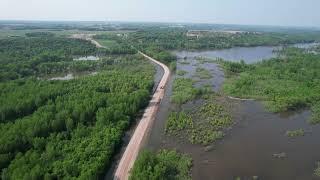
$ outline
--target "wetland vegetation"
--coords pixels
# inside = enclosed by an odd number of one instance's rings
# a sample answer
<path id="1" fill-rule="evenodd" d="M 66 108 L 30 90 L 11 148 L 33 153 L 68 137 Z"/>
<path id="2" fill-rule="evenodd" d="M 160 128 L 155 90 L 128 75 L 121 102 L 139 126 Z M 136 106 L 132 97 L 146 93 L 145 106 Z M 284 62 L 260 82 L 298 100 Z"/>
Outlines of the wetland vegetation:
<path id="1" fill-rule="evenodd" d="M 189 72 L 182 70 L 180 70 L 175 73 L 179 76 L 183 76 Z"/>
<path id="2" fill-rule="evenodd" d="M 320 162 L 317 162 L 317 166 L 315 170 L 314 171 L 314 175 L 318 177 L 320 177 Z"/>
<path id="3" fill-rule="evenodd" d="M 175 134 L 182 130 L 184 130 L 188 128 L 193 128 L 193 122 L 191 116 L 182 111 L 180 112 L 171 112 L 169 115 L 168 121 L 167 122 L 166 129 L 165 129 L 167 133 Z"/>
<path id="4" fill-rule="evenodd" d="M 180 105 L 186 103 L 186 102 L 195 99 L 199 94 L 200 96 L 201 91 L 193 86 L 193 80 L 189 78 L 177 78 L 174 80 L 173 87 L 173 94 L 171 98 L 171 100 L 172 102 Z"/>
<path id="5" fill-rule="evenodd" d="M 319 122 L 319 107 L 318 103 L 320 99 L 320 74 L 319 70 L 320 66 L 319 55 L 305 52 L 303 50 L 294 48 L 289 48 L 282 51 L 279 57 L 249 65 L 244 63 L 228 62 L 223 63 L 223 66 L 228 73 L 238 74 L 229 78 L 224 86 L 224 91 L 228 94 L 236 97 L 257 99 L 265 102 L 267 108 L 273 112 L 277 112 L 300 109 L 306 107 L 311 107 L 313 114 L 312 120 L 309 121 L 313 124 Z"/>
<path id="6" fill-rule="evenodd" d="M 226 107 L 222 105 L 222 101 L 219 102 L 219 97 L 212 95 L 208 95 L 204 103 L 199 107 L 195 107 L 195 109 L 188 112 L 181 111 L 179 112 L 171 112 L 167 121 L 166 126 L 166 133 L 168 134 L 185 137 L 193 144 L 198 144 L 207 145 L 215 142 L 220 139 L 224 136 L 224 130 L 232 125 L 233 121 Z"/>
<path id="7" fill-rule="evenodd" d="M 212 75 L 210 71 L 204 68 L 198 67 L 196 68 L 196 72 L 194 76 L 199 78 L 202 79 L 208 79 L 212 78 Z"/>
<path id="8" fill-rule="evenodd" d="M 319 102 L 317 103 L 311 107 L 312 115 L 311 119 L 309 121 L 310 124 L 319 124 L 320 122 L 320 104 Z"/>
<path id="9" fill-rule="evenodd" d="M 242 116 L 236 115 L 238 125 L 238 120 L 244 122 L 239 122 L 242 128 L 247 128 L 247 119 L 257 124 L 249 125 L 255 128 L 251 133 L 260 134 L 255 130 L 258 128 L 264 133 L 269 133 L 256 126 L 259 124 L 266 124 L 270 131 L 271 123 L 273 128 L 272 133 L 278 133 L 275 137 L 283 139 L 273 144 L 282 143 L 281 148 L 287 149 L 286 151 L 280 151 L 275 147 L 273 152 L 266 150 L 248 151 L 252 153 L 269 153 L 269 159 L 265 158 L 266 163 L 277 165 L 270 157 L 281 157 L 286 162 L 295 160 L 300 158 L 300 154 L 288 149 L 286 143 L 288 142 L 288 138 L 283 138 L 284 135 L 295 139 L 289 140 L 294 144 L 304 143 L 311 148 L 308 138 L 314 145 L 316 136 L 314 131 L 318 130 L 318 126 L 312 126 L 306 123 L 309 116 L 306 116 L 309 107 L 311 110 L 312 116 L 308 122 L 316 125 L 318 119 L 317 106 L 319 91 L 318 81 L 319 77 L 317 69 L 319 69 L 319 56 L 306 49 L 287 48 L 276 52 L 273 58 L 260 61 L 253 56 L 261 57 L 258 54 L 250 53 L 249 49 L 244 49 L 251 59 L 249 61 L 245 60 L 241 60 L 240 55 L 231 61 L 207 55 L 221 55 L 218 53 L 207 51 L 192 52 L 188 51 L 175 51 L 178 57 L 178 70 L 189 71 L 183 77 L 191 77 L 193 80 L 193 86 L 198 87 L 203 85 L 195 75 L 197 73 L 196 69 L 205 68 L 216 75 L 217 70 L 212 71 L 209 67 L 211 63 L 218 63 L 224 70 L 227 80 L 224 86 L 232 86 L 242 80 L 244 75 L 247 79 L 237 86 L 242 93 L 248 93 L 248 86 L 250 91 L 256 88 L 262 92 L 269 91 L 265 94 L 271 95 L 273 91 L 269 89 L 275 89 L 275 94 L 268 100 L 266 96 L 241 96 L 228 93 L 220 95 L 228 99 L 227 95 L 248 99 L 255 99 L 258 101 L 247 101 L 239 99 L 229 99 L 234 103 L 240 103 L 242 106 L 250 108 Z M 211 130 L 207 133 L 211 124 L 194 111 L 190 108 L 199 110 L 204 103 L 200 103 L 207 96 L 197 96 L 196 98 L 183 104 L 176 109 L 170 114 L 166 124 L 166 134 L 170 137 L 165 140 L 176 137 L 175 141 L 179 141 L 177 146 L 182 149 L 189 148 L 191 153 L 197 152 L 198 153 L 212 149 L 211 143 L 222 138 L 224 133 L 234 124 L 234 120 L 226 121 L 226 127 L 221 129 L 222 135 L 213 135 Z M 293 108 L 284 108 L 275 112 L 282 112 L 280 113 L 274 113 L 266 111 L 257 112 L 248 104 L 258 104 L 260 100 L 268 105 L 275 95 L 280 100 L 290 103 L 289 98 L 303 100 L 307 100 L 306 105 Z M 210 168 L 215 168 L 209 164 L 211 160 L 219 159 L 220 164 L 226 163 L 225 160 L 230 161 L 224 168 L 226 169 L 225 174 L 216 177 L 230 177 L 228 170 L 229 165 L 233 165 L 233 160 L 226 157 L 222 158 L 210 158 L 216 155 L 225 156 L 221 149 L 215 146 L 214 150 L 219 149 L 217 153 L 212 152 L 203 158 L 196 156 L 194 160 L 200 163 L 207 163 L 200 167 L 210 166 L 207 171 L 195 170 L 196 173 L 207 172 L 206 176 L 196 174 L 196 178 L 203 177 L 211 177 Z M 267 123 L 269 118 L 278 120 L 282 119 L 297 119 L 293 114 L 297 113 L 301 120 L 294 122 L 288 122 L 283 125 L 283 122 L 277 122 Z M 312 164 L 319 159 L 313 157 L 318 157 L 317 153 L 313 152 L 312 158 L 306 165 L 311 170 Z M 204 149 L 197 151 L 196 146 L 188 145 L 188 142 L 191 143 L 207 145 Z M 229 142 L 223 142 L 223 151 L 229 151 L 225 148 L 234 148 Z M 200 126 L 197 132 L 195 121 L 204 122 L 205 126 Z M 249 138 L 242 137 L 237 139 L 259 144 Z M 313 175 L 310 172 L 305 172 L 307 178 Z M 280 123 L 281 128 L 275 128 L 276 123 Z M 241 176 L 243 178 L 252 177 L 253 173 L 246 176 Z M 257 135 L 257 138 L 267 138 L 263 135 Z M 237 158 L 244 160 L 239 152 Z M 233 168 L 237 168 L 240 164 L 236 162 Z M 234 147 L 241 151 L 247 148 Z M 252 114 L 252 118 L 246 117 L 246 114 Z M 305 136 L 307 132 L 312 132 L 312 135 Z M 261 122 L 257 120 L 253 121 L 256 118 L 262 118 Z M 261 113 L 261 116 L 257 116 L 253 113 Z M 287 165 L 294 169 L 296 165 Z M 238 141 L 230 141 L 236 145 Z M 245 144 L 250 147 L 253 144 L 247 143 Z M 300 91 L 301 95 L 297 96 L 298 93 L 293 93 Z M 220 54 L 225 56 L 226 51 Z M 228 138 L 234 139 L 231 134 Z M 235 50 L 228 53 L 239 52 Z M 276 178 L 279 173 L 274 173 Z M 194 128 L 194 134 L 190 129 Z M 194 135 L 193 140 L 189 137 Z M 258 168 L 252 168 L 256 170 L 261 170 Z M 215 102 L 211 104 L 217 104 L 217 100 Z M 248 166 L 248 170 L 253 169 Z M 198 101 L 194 99 L 203 99 Z M 293 137 L 304 136 L 300 138 Z M 234 153 L 232 150 L 228 153 Z M 273 156 L 272 154 L 278 155 L 280 156 Z M 256 159 L 261 156 L 255 156 Z M 253 47 L 251 51 L 255 51 Z M 228 106 L 225 110 L 229 110 Z M 263 118 L 264 114 L 267 118 Z"/>
<path id="10" fill-rule="evenodd" d="M 302 129 L 299 129 L 295 130 L 289 130 L 286 132 L 286 136 L 291 137 L 295 137 L 304 136 L 305 135 L 305 131 Z"/>

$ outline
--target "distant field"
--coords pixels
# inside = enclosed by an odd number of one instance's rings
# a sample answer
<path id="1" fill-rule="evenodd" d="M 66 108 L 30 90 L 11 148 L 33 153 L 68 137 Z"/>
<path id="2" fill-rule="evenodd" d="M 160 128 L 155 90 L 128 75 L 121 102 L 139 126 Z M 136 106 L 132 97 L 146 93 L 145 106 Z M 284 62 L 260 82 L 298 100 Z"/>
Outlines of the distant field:
<path id="1" fill-rule="evenodd" d="M 98 39 L 100 40 L 96 40 L 103 46 L 108 47 L 113 47 L 118 45 L 118 43 L 116 41 L 112 40 Z"/>
<path id="2" fill-rule="evenodd" d="M 0 38 L 6 38 L 10 36 L 25 36 L 25 33 L 32 32 L 38 32 L 34 30 L 30 31 L 32 30 L 0 30 Z"/>

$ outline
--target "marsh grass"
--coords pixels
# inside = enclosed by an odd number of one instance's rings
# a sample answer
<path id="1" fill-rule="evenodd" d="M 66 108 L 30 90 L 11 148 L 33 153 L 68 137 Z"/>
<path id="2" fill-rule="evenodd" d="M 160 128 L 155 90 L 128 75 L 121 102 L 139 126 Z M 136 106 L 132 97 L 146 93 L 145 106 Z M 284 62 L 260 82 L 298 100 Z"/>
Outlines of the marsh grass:
<path id="1" fill-rule="evenodd" d="M 233 125 L 233 121 L 230 114 L 227 110 L 225 106 L 221 104 L 217 99 L 218 95 L 216 94 L 207 94 L 205 99 L 205 103 L 196 109 L 189 112 L 182 111 L 178 112 L 172 112 L 169 116 L 166 126 L 166 133 L 168 134 L 185 137 L 193 144 L 207 145 L 216 141 L 223 138 L 224 134 L 224 130 Z"/>
<path id="2" fill-rule="evenodd" d="M 319 124 L 320 122 L 320 103 L 315 104 L 317 105 L 312 106 L 311 110 L 312 112 L 312 116 L 310 120 L 309 119 L 309 123 L 315 125 L 315 124 Z"/>
<path id="3" fill-rule="evenodd" d="M 206 128 L 208 127 L 199 127 L 191 130 L 191 134 L 189 137 L 189 141 L 193 144 L 198 144 L 207 145 L 216 141 L 223 138 L 224 134 L 222 131 L 211 131 L 213 130 Z"/>
<path id="4" fill-rule="evenodd" d="M 227 73 L 228 75 L 228 79 L 223 86 L 223 91 L 227 94 L 235 97 L 256 99 L 264 101 L 267 109 L 273 112 L 281 112 L 306 108 L 311 108 L 312 114 L 312 118 L 308 121 L 312 124 L 320 123 L 320 103 L 318 103 L 320 99 L 320 60 L 320 55 L 306 53 L 300 49 L 294 48 L 289 48 L 282 51 L 283 57 L 279 57 L 259 62 L 255 64 L 246 64 L 243 62 L 229 62 L 221 60 L 219 62 Z"/>
<path id="5" fill-rule="evenodd" d="M 175 73 L 179 76 L 183 76 L 189 72 L 183 70 L 179 70 Z"/>
<path id="6" fill-rule="evenodd" d="M 299 129 L 295 130 L 290 130 L 286 131 L 286 136 L 293 138 L 294 137 L 304 136 L 305 135 L 305 131 L 302 129 Z"/>
<path id="7" fill-rule="evenodd" d="M 314 171 L 314 175 L 318 177 L 320 177 L 320 162 L 317 162 L 317 167 Z"/>
<path id="8" fill-rule="evenodd" d="M 201 64 L 208 63 L 212 63 L 216 62 L 216 58 L 211 58 L 199 56 L 196 56 L 195 59 Z"/>
<path id="9" fill-rule="evenodd" d="M 199 77 L 201 79 L 209 79 L 213 77 L 209 70 L 206 69 L 201 67 L 197 67 L 196 70 L 196 72 L 194 76 L 197 77 Z"/>
<path id="10" fill-rule="evenodd" d="M 171 102 L 180 105 L 185 103 L 196 98 L 197 96 L 201 94 L 201 91 L 193 86 L 193 80 L 189 78 L 177 78 L 174 80 L 173 87 L 173 93 L 171 97 Z"/>
<path id="11" fill-rule="evenodd" d="M 176 133 L 187 128 L 192 128 L 193 126 L 193 124 L 191 116 L 187 115 L 186 113 L 182 111 L 183 112 L 171 112 L 169 115 L 168 121 L 167 122 L 166 127 L 165 129 L 166 133 Z"/>
<path id="12" fill-rule="evenodd" d="M 185 65 L 192 64 L 188 61 L 179 61 L 180 64 Z"/>

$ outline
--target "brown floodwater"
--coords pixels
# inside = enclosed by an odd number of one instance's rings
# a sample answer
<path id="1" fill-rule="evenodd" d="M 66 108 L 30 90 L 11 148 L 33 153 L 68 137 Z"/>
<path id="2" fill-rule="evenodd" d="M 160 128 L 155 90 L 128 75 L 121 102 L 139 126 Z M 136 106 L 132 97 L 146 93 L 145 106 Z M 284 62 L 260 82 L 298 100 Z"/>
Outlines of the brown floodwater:
<path id="1" fill-rule="evenodd" d="M 232 105 L 231 111 L 235 124 L 232 129 L 227 131 L 225 138 L 217 143 L 206 147 L 199 145 L 193 145 L 183 138 L 179 137 L 165 135 L 164 130 L 166 121 L 170 110 L 178 108 L 170 103 L 170 96 L 172 92 L 172 82 L 175 77 L 173 76 L 167 88 L 166 94 L 162 102 L 152 130 L 149 135 L 149 139 L 145 148 L 156 150 L 165 148 L 170 149 L 174 149 L 191 156 L 193 160 L 192 175 L 192 179 L 201 180 L 213 179 L 218 180 L 231 180 L 240 177 L 242 179 L 252 179 L 253 176 L 258 176 L 258 179 L 287 180 L 314 180 L 318 179 L 312 174 L 317 164 L 315 163 L 320 160 L 320 125 L 311 126 L 307 122 L 311 114 L 308 109 L 293 112 L 277 113 L 271 113 L 266 110 L 261 102 L 253 101 L 245 101 L 229 100 Z M 184 70 L 189 72 L 184 77 L 193 77 L 196 68 L 201 67 L 210 71 L 213 75 L 211 79 L 198 80 L 194 86 L 210 83 L 215 91 L 219 90 L 224 80 L 223 71 L 215 63 L 206 63 L 202 64 L 196 61 L 194 56 L 206 56 L 200 52 L 184 52 L 175 52 L 180 57 L 178 61 L 177 70 Z M 304 129 L 306 133 L 303 137 L 290 138 L 286 136 L 286 131 L 300 129 Z M 261 60 L 257 48 L 253 48 L 252 53 L 248 48 L 244 54 L 248 54 L 250 58 L 249 63 Z M 197 108 L 202 102 L 198 100 L 189 103 L 182 108 Z M 273 156 L 279 153 L 285 154 L 285 157 L 279 159 Z M 237 55 L 233 55 L 232 60 L 238 60 Z M 240 59 L 245 59 L 242 51 Z M 180 63 L 183 61 L 188 61 L 190 64 Z M 251 53 L 258 55 L 255 59 Z M 181 59 L 186 56 L 188 60 Z M 269 58 L 275 56 L 269 54 Z M 268 48 L 267 50 L 272 53 Z"/>

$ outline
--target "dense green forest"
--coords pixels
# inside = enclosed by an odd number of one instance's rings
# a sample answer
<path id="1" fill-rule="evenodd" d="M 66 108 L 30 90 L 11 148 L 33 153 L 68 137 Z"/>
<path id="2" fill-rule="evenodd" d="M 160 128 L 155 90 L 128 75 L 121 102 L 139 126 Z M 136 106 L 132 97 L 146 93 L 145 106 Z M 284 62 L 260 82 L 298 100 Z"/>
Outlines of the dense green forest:
<path id="1" fill-rule="evenodd" d="M 184 28 L 162 28 L 158 29 L 154 28 L 149 28 L 149 29 L 137 31 L 129 34 L 128 39 L 129 41 L 134 42 L 136 47 L 140 49 L 153 48 L 158 48 L 167 50 L 178 49 L 196 50 L 201 49 L 218 49 L 229 48 L 237 46 L 257 46 L 266 45 L 270 46 L 275 45 L 308 42 L 320 41 L 319 32 L 290 33 L 258 33 L 254 32 L 234 33 L 228 33 L 221 31 L 214 31 L 194 32 L 195 36 L 192 36 L 192 30 L 191 32 Z"/>
<path id="2" fill-rule="evenodd" d="M 288 48 L 280 52 L 280 57 L 269 60 L 265 60 L 252 65 L 248 65 L 243 62 L 238 63 L 234 62 L 221 61 L 228 74 L 231 75 L 229 79 L 224 86 L 224 90 L 226 93 L 237 97 L 252 98 L 264 101 L 269 109 L 276 112 L 283 111 L 301 109 L 299 108 L 310 107 L 313 113 L 311 123 L 319 123 L 320 121 L 319 115 L 320 109 L 319 100 L 320 102 L 320 55 L 308 53 L 304 50 L 295 48 Z"/>
<path id="3" fill-rule="evenodd" d="M 38 37 L 34 38 L 16 38 L 0 39 L 0 64 L 1 62 L 0 71 L 0 81 L 4 81 L 17 79 L 32 76 L 36 76 L 41 74 L 48 73 L 47 69 L 54 72 L 60 70 L 66 62 L 71 62 L 74 55 L 86 56 L 91 54 L 95 54 L 96 49 L 94 45 L 89 42 L 81 40 L 75 39 L 68 39 L 49 36 L 51 37 L 41 38 Z"/>
<path id="4" fill-rule="evenodd" d="M 166 150 L 162 150 L 156 153 L 148 151 L 144 151 L 140 153 L 138 158 L 135 162 L 134 166 L 131 172 L 130 180 L 159 180 L 163 179 L 172 180 L 186 180 L 191 179 L 189 171 L 191 167 L 192 161 L 191 163 L 191 158 L 185 155 L 175 152 L 177 151 Z"/>
<path id="5" fill-rule="evenodd" d="M 148 64 L 142 64 L 137 60 L 132 62 L 136 68 L 121 66 L 113 70 L 103 71 L 94 76 L 90 76 L 68 81 L 46 81 L 32 80 L 21 83 L 23 81 L 13 81 L 7 89 L 13 93 L 7 92 L 8 98 L 13 99 L 18 98 L 20 93 L 25 92 L 31 99 L 34 98 L 36 106 L 33 113 L 29 115 L 15 119 L 11 117 L 10 121 L 6 123 L 2 123 L 0 127 L 2 134 L 0 139 L 1 169 L 5 168 L 2 174 L 3 179 L 32 179 L 55 178 L 69 178 L 74 177 L 88 179 L 96 177 L 109 165 L 112 155 L 119 144 L 122 136 L 129 124 L 135 117 L 138 111 L 148 103 L 149 93 L 153 85 L 152 70 Z M 52 87 L 60 93 L 43 97 L 38 94 L 33 96 L 26 93 L 24 89 L 29 88 L 31 93 L 39 91 L 46 91 L 50 92 Z M 29 104 L 22 104 L 20 108 L 27 108 Z M 37 104 L 38 100 L 42 103 Z"/>
<path id="6" fill-rule="evenodd" d="M 101 57 L 99 61 L 75 61 L 73 57 L 103 54 L 104 50 L 98 49 L 88 41 L 58 37 L 49 33 L 31 33 L 24 37 L 0 39 L 0 60 L 1 64 L 0 101 L 0 130 L 2 134 L 0 138 L 0 163 L 1 179 L 71 179 L 75 178 L 86 179 L 95 179 L 100 176 L 109 165 L 115 152 L 121 143 L 121 138 L 131 122 L 137 117 L 138 112 L 148 104 L 149 97 L 153 84 L 153 78 L 154 68 L 140 55 L 128 55 L 128 51 L 122 52 L 127 55 L 104 53 L 109 57 Z M 46 80 L 43 76 L 58 74 L 62 72 L 80 72 L 98 70 L 98 74 L 78 77 L 74 79 L 65 81 L 53 80 Z"/>

